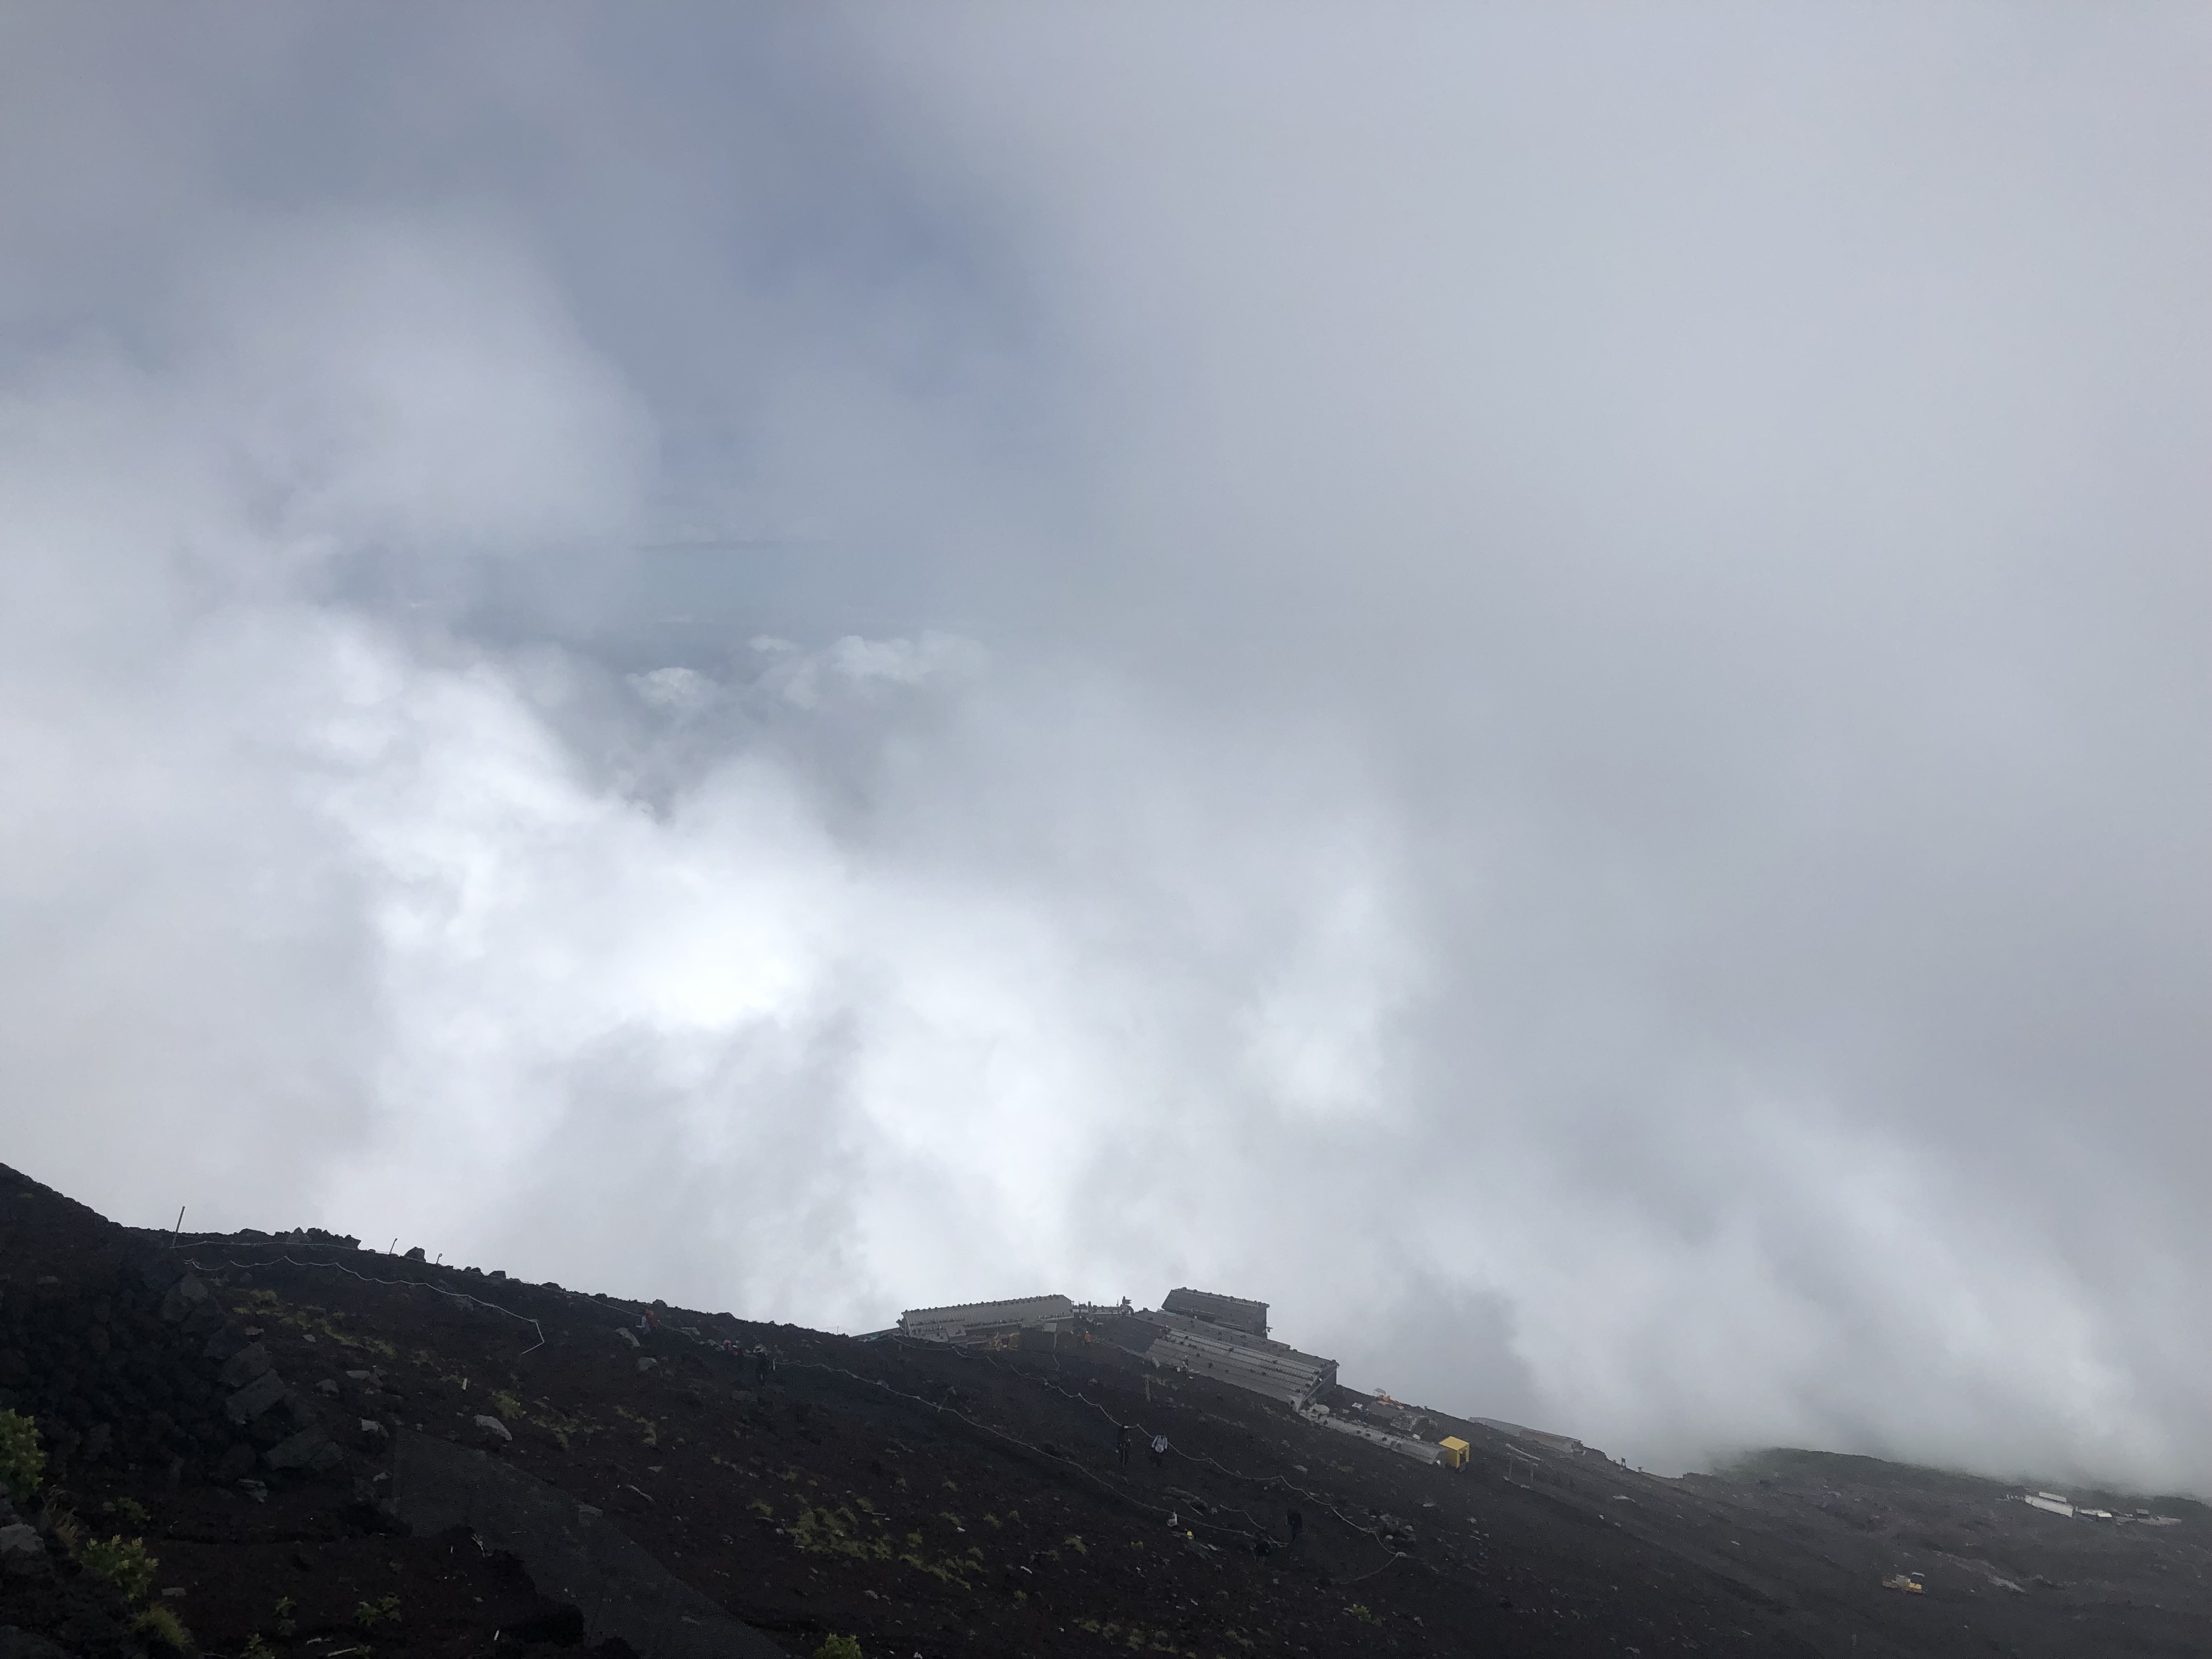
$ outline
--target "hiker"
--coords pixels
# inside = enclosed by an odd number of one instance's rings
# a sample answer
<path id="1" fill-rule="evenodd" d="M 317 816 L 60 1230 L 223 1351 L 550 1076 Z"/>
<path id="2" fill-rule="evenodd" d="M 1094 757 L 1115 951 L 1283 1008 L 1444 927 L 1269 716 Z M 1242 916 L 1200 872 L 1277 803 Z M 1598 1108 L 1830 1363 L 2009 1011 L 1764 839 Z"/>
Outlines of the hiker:
<path id="1" fill-rule="evenodd" d="M 1304 1524 L 1302 1513 L 1294 1509 L 1288 1511 L 1288 1522 L 1291 1544 L 1295 1546 L 1298 1542 Z"/>
<path id="2" fill-rule="evenodd" d="M 1156 1434 L 1149 1443 L 1152 1464 L 1157 1468 L 1161 1467 L 1169 1448 L 1169 1441 L 1164 1434 Z"/>
<path id="3" fill-rule="evenodd" d="M 1126 1469 L 1129 1464 L 1132 1447 L 1133 1425 L 1125 1423 L 1119 1426 L 1116 1444 L 1117 1457 L 1121 1467 Z"/>

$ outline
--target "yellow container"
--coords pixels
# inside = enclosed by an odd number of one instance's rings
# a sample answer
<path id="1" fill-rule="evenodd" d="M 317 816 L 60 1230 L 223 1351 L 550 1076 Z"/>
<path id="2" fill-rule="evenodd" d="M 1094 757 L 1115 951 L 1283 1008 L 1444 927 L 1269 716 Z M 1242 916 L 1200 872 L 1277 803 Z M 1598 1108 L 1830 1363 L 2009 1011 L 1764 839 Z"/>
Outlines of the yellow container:
<path id="1" fill-rule="evenodd" d="M 1445 1454 L 1444 1462 L 1447 1468 L 1460 1468 L 1466 1464 L 1470 1449 L 1469 1443 L 1460 1438 L 1454 1437 L 1443 1439 L 1439 1443 Z"/>

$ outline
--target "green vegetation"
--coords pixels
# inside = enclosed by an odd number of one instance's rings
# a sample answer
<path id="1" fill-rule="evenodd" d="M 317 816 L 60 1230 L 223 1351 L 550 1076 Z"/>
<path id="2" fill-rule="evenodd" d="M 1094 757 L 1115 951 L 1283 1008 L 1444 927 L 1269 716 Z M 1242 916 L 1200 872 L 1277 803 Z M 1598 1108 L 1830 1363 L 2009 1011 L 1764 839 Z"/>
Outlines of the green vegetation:
<path id="1" fill-rule="evenodd" d="M 87 1534 L 83 1523 L 69 1506 L 51 1497 L 41 1508 L 40 1518 L 41 1523 L 62 1546 L 64 1553 L 72 1560 L 80 1560 L 86 1545 Z"/>
<path id="2" fill-rule="evenodd" d="M 816 1650 L 812 1659 L 863 1659 L 861 1649 L 855 1638 L 832 1633 L 827 1636 Z"/>
<path id="3" fill-rule="evenodd" d="M 149 1514 L 143 1505 L 131 1498 L 125 1497 L 116 1500 L 114 1508 L 126 1521 L 133 1524 L 143 1526 L 149 1520 Z"/>
<path id="4" fill-rule="evenodd" d="M 250 1636 L 241 1654 L 241 1659 L 274 1659 L 273 1651 L 264 1638 L 258 1632 Z"/>
<path id="5" fill-rule="evenodd" d="M 842 1507 L 833 1510 L 803 1506 L 799 1519 L 790 1532 L 798 1547 L 811 1553 L 834 1553 L 858 1559 L 889 1559 L 892 1556 L 889 1541 L 880 1537 L 872 1541 L 858 1535 L 860 1523 L 851 1510 Z"/>
<path id="6" fill-rule="evenodd" d="M 397 1622 L 400 1617 L 399 1601 L 396 1594 L 389 1594 L 373 1601 L 366 1600 L 357 1602 L 354 1614 L 355 1623 L 365 1632 L 371 1632 L 386 1624 Z"/>
<path id="7" fill-rule="evenodd" d="M 143 1540 L 135 1538 L 127 1540 L 115 1535 L 104 1542 L 95 1540 L 85 1542 L 78 1559 L 85 1570 L 110 1582 L 131 1601 L 141 1601 L 149 1591 L 158 1561 L 149 1555 Z"/>
<path id="8" fill-rule="evenodd" d="M 0 1483 L 15 1503 L 27 1504 L 38 1488 L 46 1460 L 34 1421 L 12 1410 L 0 1410 Z"/>
<path id="9" fill-rule="evenodd" d="M 156 1605 L 143 1609 L 132 1620 L 131 1628 L 135 1632 L 179 1651 L 191 1651 L 194 1645 L 193 1638 L 174 1613 L 166 1607 Z"/>
<path id="10" fill-rule="evenodd" d="M 1192 1651 L 1177 1648 L 1171 1635 L 1164 1632 L 1146 1632 L 1139 1626 L 1131 1626 L 1125 1634 L 1120 1624 L 1110 1622 L 1103 1624 L 1094 1620 L 1079 1620 L 1076 1627 L 1097 1635 L 1109 1642 L 1119 1640 L 1131 1651 L 1148 1650 L 1171 1654 Z"/>
<path id="11" fill-rule="evenodd" d="M 550 1401 L 541 1399 L 535 1402 L 538 1410 L 522 1413 L 526 1420 L 552 1433 L 564 1451 L 570 1449 L 573 1438 L 580 1436 L 587 1437 L 599 1431 L 599 1425 L 585 1419 L 568 1416 L 554 1407 Z M 503 1416 L 508 1414 L 505 1402 L 514 1396 L 501 1394 L 494 1396 Z"/>

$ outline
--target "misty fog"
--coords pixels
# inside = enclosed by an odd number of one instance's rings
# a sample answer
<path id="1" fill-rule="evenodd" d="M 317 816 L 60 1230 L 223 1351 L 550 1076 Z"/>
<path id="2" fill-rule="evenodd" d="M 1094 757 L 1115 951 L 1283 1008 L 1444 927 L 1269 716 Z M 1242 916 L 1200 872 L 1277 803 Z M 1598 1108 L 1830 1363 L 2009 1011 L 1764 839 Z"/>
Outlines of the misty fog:
<path id="1" fill-rule="evenodd" d="M 0 1158 L 132 1224 L 324 1226 L 561 1282 L 860 1331 L 913 1304 L 1048 1291 L 1151 1302 L 1181 1283 L 1268 1299 L 1280 1335 L 1403 1397 L 1556 1427 L 1658 1469 L 1771 1442 L 2212 1494 L 2203 1399 L 2212 974 L 2212 29 L 2199 9 L 1191 7 L 629 9 L 625 8 L 6 9 L 0 57 Z"/>

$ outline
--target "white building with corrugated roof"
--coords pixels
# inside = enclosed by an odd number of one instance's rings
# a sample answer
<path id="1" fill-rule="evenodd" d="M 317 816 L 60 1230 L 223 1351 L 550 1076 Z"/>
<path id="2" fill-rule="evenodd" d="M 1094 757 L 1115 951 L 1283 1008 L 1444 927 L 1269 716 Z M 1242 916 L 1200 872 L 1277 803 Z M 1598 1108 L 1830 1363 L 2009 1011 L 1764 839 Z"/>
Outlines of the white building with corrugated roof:
<path id="1" fill-rule="evenodd" d="M 1299 1410 L 1336 1382 L 1336 1361 L 1300 1352 L 1279 1343 L 1254 1340 L 1232 1331 L 1167 1327 L 1152 1343 L 1145 1356 L 1154 1364 L 1245 1389 Z"/>
<path id="2" fill-rule="evenodd" d="M 1242 1332 L 1261 1340 L 1268 1338 L 1268 1304 L 1182 1286 L 1170 1292 L 1162 1303 L 1162 1312 L 1180 1315 Z"/>
<path id="3" fill-rule="evenodd" d="M 901 1314 L 898 1328 L 902 1334 L 915 1340 L 956 1343 L 978 1342 L 1023 1329 L 1054 1330 L 1064 1328 L 1075 1315 L 1072 1300 L 1062 1295 L 1047 1295 L 908 1310 Z"/>

